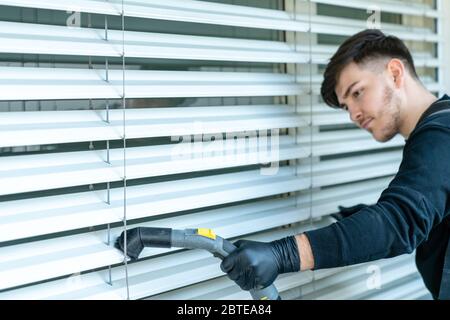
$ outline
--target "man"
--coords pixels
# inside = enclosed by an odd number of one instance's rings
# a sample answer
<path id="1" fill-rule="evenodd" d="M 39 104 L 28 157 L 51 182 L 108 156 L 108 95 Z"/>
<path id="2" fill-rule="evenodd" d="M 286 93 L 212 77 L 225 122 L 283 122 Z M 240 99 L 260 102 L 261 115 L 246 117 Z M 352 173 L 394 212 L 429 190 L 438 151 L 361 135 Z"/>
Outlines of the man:
<path id="1" fill-rule="evenodd" d="M 423 86 L 417 76 L 412 57 L 403 42 L 395 37 L 384 35 L 380 30 L 366 30 L 356 34 L 345 41 L 331 59 L 325 71 L 321 91 L 322 99 L 329 105 L 347 110 L 353 122 L 361 128 L 370 132 L 377 141 L 386 142 L 399 133 L 406 141 L 403 151 L 403 158 L 398 172 L 387 188 L 382 193 L 376 204 L 369 206 L 360 206 L 360 210 L 329 226 L 267 243 L 242 240 L 237 242 L 238 249 L 222 261 L 221 269 L 243 289 L 266 287 L 273 282 L 280 273 L 345 266 L 410 253 L 416 249 L 416 263 L 426 285 L 435 299 L 450 299 L 450 250 L 448 246 L 450 230 L 450 98 L 446 95 L 438 99 Z"/>

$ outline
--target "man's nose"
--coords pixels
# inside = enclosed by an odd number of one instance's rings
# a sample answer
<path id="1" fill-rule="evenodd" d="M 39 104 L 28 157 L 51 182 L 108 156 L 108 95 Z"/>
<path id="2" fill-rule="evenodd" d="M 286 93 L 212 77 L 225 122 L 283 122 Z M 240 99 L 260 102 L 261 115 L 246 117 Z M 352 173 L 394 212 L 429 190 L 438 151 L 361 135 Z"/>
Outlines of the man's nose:
<path id="1" fill-rule="evenodd" d="M 360 123 L 363 117 L 362 113 L 359 109 L 355 108 L 350 109 L 349 107 L 350 117 L 353 122 L 354 122 L 358 124 Z"/>

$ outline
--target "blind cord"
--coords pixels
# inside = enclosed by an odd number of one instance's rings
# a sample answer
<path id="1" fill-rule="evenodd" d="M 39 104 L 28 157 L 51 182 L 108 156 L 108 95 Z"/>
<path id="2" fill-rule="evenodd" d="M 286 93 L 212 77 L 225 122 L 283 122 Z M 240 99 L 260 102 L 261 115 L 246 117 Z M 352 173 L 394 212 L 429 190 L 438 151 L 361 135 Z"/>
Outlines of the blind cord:
<path id="1" fill-rule="evenodd" d="M 309 123 L 310 133 L 310 148 L 309 152 L 310 156 L 310 176 L 309 211 L 309 220 L 311 228 L 313 227 L 313 214 L 312 210 L 313 204 L 313 129 L 313 99 L 312 76 L 312 40 L 312 22 L 311 24 L 312 7 L 311 0 L 308 0 L 308 24 L 309 54 L 309 85 L 310 119 Z M 313 291 L 316 292 L 315 274 L 314 270 L 312 270 L 312 283 Z"/>
<path id="2" fill-rule="evenodd" d="M 124 6 L 124 1 L 122 0 L 122 10 L 121 14 L 122 24 L 122 73 L 123 80 L 122 83 L 122 95 L 123 117 L 123 163 L 124 167 L 123 172 L 123 185 L 124 207 L 123 223 L 124 227 L 124 257 L 125 273 L 126 295 L 127 300 L 131 299 L 130 298 L 129 285 L 128 270 L 127 253 L 126 247 L 127 249 L 127 210 L 127 189 L 126 166 L 126 115 L 125 80 L 125 29 Z"/>

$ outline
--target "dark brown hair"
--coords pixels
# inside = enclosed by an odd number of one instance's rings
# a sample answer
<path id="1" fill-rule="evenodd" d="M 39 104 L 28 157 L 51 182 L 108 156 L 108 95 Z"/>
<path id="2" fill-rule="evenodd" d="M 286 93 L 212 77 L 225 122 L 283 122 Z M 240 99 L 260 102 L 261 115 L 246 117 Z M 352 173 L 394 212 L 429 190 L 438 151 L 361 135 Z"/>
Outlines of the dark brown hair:
<path id="1" fill-rule="evenodd" d="M 331 58 L 324 73 L 324 79 L 321 88 L 321 94 L 322 98 L 327 105 L 336 108 L 340 107 L 338 99 L 335 90 L 339 76 L 342 71 L 349 63 L 354 62 L 359 65 L 372 61 L 375 59 L 388 57 L 402 60 L 409 72 L 415 79 L 419 79 L 416 72 L 411 54 L 405 44 L 398 38 L 394 36 L 387 36 L 378 29 L 366 29 L 352 36 L 342 43 L 335 54 Z"/>

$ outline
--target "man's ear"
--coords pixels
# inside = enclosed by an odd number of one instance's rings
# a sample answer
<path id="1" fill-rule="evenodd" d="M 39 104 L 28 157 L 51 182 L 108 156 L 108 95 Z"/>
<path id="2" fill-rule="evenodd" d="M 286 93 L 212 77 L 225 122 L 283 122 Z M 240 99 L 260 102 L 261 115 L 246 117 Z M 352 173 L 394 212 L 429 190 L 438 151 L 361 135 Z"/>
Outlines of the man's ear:
<path id="1" fill-rule="evenodd" d="M 387 70 L 388 74 L 391 78 L 395 87 L 399 88 L 403 85 L 404 81 L 405 67 L 404 63 L 399 59 L 395 58 L 393 58 L 388 62 L 387 66 Z"/>

